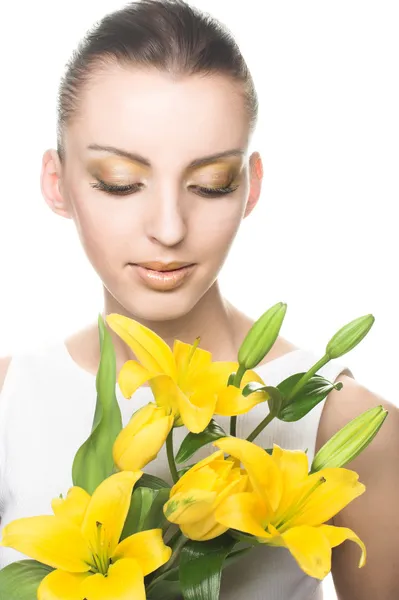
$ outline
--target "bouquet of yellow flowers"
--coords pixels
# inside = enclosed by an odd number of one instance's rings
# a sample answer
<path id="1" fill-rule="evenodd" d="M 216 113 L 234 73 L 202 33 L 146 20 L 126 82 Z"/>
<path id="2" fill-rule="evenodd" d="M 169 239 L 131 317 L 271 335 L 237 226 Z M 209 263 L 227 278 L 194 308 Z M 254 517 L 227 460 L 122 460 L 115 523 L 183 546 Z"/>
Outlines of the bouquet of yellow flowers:
<path id="1" fill-rule="evenodd" d="M 223 569 L 260 544 L 286 547 L 306 574 L 322 580 L 331 569 L 331 549 L 349 538 L 361 547 L 360 568 L 366 563 L 366 548 L 353 530 L 324 524 L 366 489 L 354 471 L 343 468 L 371 442 L 388 414 L 382 406 L 373 407 L 348 423 L 319 450 L 309 467 L 306 451 L 284 449 L 275 443 L 272 448 L 262 448 L 253 442 L 273 418 L 288 422 L 300 420 L 342 382 L 334 384 L 316 373 L 329 361 L 350 351 L 366 336 L 374 321 L 373 315 L 362 316 L 340 329 L 328 343 L 323 357 L 306 372 L 294 374 L 275 386 L 268 386 L 254 370 L 270 350 L 278 336 L 287 306 L 278 302 L 253 324 L 239 350 L 237 362 L 214 362 L 210 353 L 200 348 L 198 337 L 192 345 L 175 340 L 173 349 L 148 328 L 124 316 L 112 313 L 105 318 L 108 325 L 132 350 L 137 360 L 126 361 L 117 377 L 115 351 L 102 316 L 98 317 L 101 357 L 96 379 L 97 399 L 91 434 L 76 453 L 72 468 L 73 487 L 50 502 L 53 514 L 18 519 L 6 525 L 0 545 L 14 548 L 32 558 L 10 564 L 0 571 L 1 599 L 14 600 L 169 600 L 176 598 L 195 600 L 218 600 Z M 124 428 L 115 391 L 117 381 L 124 397 L 130 399 L 137 389 L 148 381 L 154 401 L 136 411 Z M 265 417 L 245 440 L 236 436 L 237 418 L 264 402 Z M 156 457 L 165 443 L 172 484 L 141 470 Z M 174 451 L 173 433 L 178 426 L 189 430 L 176 455 Z M 216 448 L 209 456 L 195 463 L 196 451 L 211 443 Z M 230 433 L 223 430 L 214 415 L 230 417 Z"/>

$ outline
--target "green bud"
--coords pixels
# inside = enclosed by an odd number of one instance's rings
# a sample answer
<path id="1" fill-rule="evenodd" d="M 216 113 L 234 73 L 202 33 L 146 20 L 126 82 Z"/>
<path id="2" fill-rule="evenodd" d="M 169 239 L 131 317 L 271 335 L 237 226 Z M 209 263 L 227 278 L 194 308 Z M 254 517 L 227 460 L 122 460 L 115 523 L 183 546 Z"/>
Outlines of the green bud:
<path id="1" fill-rule="evenodd" d="M 349 422 L 330 439 L 324 445 L 317 453 L 314 458 L 311 467 L 311 473 L 315 472 L 327 467 L 341 467 L 356 458 L 370 443 L 381 427 L 388 413 L 389 412 L 380 405 L 364 412 Z"/>
<path id="2" fill-rule="evenodd" d="M 287 304 L 279 302 L 263 314 L 252 326 L 241 345 L 238 354 L 238 363 L 247 370 L 252 369 L 264 358 L 271 348 L 276 340 L 283 322 L 287 308 Z"/>
<path id="3" fill-rule="evenodd" d="M 374 316 L 372 314 L 368 314 L 352 321 L 340 329 L 331 339 L 328 343 L 326 349 L 326 353 L 330 359 L 335 359 L 347 353 L 360 343 L 370 330 L 375 320 Z"/>

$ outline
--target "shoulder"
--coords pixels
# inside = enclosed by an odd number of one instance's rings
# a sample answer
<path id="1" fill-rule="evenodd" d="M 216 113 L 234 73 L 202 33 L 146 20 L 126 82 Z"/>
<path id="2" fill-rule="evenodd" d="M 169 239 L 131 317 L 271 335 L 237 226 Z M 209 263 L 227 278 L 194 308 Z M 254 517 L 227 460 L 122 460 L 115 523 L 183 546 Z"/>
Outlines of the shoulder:
<path id="1" fill-rule="evenodd" d="M 399 530 L 399 518 L 397 508 L 399 496 L 399 410 L 397 406 L 347 375 L 342 374 L 335 380 L 343 383 L 341 390 L 332 390 L 326 400 L 320 421 L 316 444 L 316 451 L 349 421 L 368 409 L 380 405 L 387 410 L 388 414 L 381 428 L 368 446 L 354 459 L 343 467 L 355 471 L 366 488 L 366 492 L 333 516 L 332 524 L 337 527 L 349 528 L 357 534 L 367 547 L 367 564 L 359 574 L 358 564 L 358 548 L 353 544 L 342 544 L 333 548 L 332 573 L 336 589 L 341 599 L 358 598 L 370 599 L 376 597 L 376 590 L 379 590 L 378 597 L 393 598 L 399 584 L 399 537 L 387 533 Z M 378 527 L 375 520 L 376 507 L 378 508 Z M 387 555 L 394 557 L 391 562 L 386 560 Z"/>
<path id="2" fill-rule="evenodd" d="M 391 402 L 380 395 L 369 389 L 345 373 L 341 373 L 334 382 L 342 381 L 343 387 L 339 390 L 332 390 L 327 397 L 323 409 L 320 419 L 316 443 L 316 451 L 339 430 L 350 421 L 370 408 L 381 405 L 388 411 L 388 415 L 382 427 L 370 445 L 376 447 L 385 444 L 387 435 L 391 429 L 399 435 L 399 409 Z"/>
<path id="3" fill-rule="evenodd" d="M 7 357 L 0 357 L 0 393 L 1 393 L 6 377 L 10 363 L 13 357 L 9 356 L 5 356 Z"/>

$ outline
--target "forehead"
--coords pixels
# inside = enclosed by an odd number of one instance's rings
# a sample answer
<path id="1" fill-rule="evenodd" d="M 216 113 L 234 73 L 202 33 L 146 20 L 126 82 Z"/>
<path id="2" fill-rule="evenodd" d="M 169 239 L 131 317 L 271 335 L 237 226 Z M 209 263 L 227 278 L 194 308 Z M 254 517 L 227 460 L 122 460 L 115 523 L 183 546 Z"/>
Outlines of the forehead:
<path id="1" fill-rule="evenodd" d="M 140 70 L 114 65 L 95 75 L 91 81 L 82 92 L 79 105 L 79 117 L 71 123 L 67 131 L 68 145 L 73 145 L 75 151 L 81 151 L 92 143 L 114 146 L 137 152 L 159 160 L 186 161 L 231 148 L 244 148 L 248 145 L 249 123 L 242 89 L 240 85 L 225 76 L 197 74 L 178 78 L 156 70 Z"/>

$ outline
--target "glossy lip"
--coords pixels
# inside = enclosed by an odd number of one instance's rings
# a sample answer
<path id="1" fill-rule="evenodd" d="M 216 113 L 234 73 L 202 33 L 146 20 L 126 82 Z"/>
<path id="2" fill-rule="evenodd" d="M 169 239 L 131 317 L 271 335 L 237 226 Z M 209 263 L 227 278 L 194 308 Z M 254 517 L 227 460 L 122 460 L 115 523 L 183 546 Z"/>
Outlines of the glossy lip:
<path id="1" fill-rule="evenodd" d="M 136 263 L 137 265 L 154 271 L 161 272 L 176 270 L 190 265 L 193 263 L 180 262 L 176 261 L 167 263 L 164 263 L 160 261 L 151 261 L 149 262 Z"/>
<path id="2" fill-rule="evenodd" d="M 171 290 L 180 286 L 191 274 L 196 264 L 184 263 L 168 263 L 152 262 L 148 263 L 132 264 L 130 265 L 147 287 L 154 290 L 165 291 Z M 153 268 L 157 266 L 157 270 Z M 151 265 L 151 269 L 148 265 Z"/>

